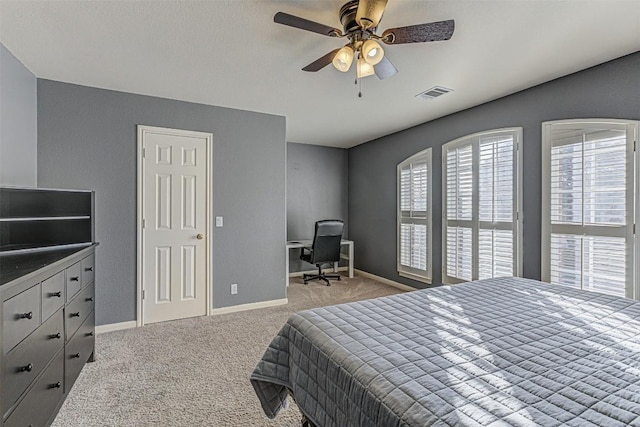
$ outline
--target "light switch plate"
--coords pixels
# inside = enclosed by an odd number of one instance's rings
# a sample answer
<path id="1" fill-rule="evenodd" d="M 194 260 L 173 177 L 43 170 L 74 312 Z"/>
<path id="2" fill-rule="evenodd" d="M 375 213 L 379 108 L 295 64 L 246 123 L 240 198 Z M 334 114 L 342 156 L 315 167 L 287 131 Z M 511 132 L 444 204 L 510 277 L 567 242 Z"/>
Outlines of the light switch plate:
<path id="1" fill-rule="evenodd" d="M 223 227 L 223 217 L 221 216 L 216 216 L 215 221 L 215 226 L 218 227 Z"/>

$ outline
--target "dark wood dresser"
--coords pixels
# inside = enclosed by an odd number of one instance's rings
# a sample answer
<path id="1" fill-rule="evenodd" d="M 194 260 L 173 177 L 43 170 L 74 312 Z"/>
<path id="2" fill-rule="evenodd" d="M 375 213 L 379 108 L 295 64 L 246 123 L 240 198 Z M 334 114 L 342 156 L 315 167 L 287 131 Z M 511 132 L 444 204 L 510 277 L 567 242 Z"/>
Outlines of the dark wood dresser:
<path id="1" fill-rule="evenodd" d="M 94 360 L 95 326 L 95 289 L 94 284 L 95 268 L 94 215 L 94 193 L 89 191 L 0 188 L 0 310 L 1 332 L 0 410 L 2 426 L 38 427 L 50 425 L 86 362 Z"/>

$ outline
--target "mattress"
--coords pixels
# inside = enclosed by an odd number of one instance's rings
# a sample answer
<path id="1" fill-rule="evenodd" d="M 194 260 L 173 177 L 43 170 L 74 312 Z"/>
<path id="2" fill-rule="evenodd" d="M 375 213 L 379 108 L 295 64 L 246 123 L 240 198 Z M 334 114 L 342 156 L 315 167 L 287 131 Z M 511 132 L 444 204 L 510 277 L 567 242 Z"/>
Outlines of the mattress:
<path id="1" fill-rule="evenodd" d="M 498 278 L 411 292 L 382 298 L 303 311 L 292 315 L 268 348 L 251 376 L 251 382 L 267 416 L 273 419 L 286 404 L 290 392 L 303 413 L 315 426 L 533 426 L 617 426 L 640 425 L 640 302 L 521 278 Z"/>

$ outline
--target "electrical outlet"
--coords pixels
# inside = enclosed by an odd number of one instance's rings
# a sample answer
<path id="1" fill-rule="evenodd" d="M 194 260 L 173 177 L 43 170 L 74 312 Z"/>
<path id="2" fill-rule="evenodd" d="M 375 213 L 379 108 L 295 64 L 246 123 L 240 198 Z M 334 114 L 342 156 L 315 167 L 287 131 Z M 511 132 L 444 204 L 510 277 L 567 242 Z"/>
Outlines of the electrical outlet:
<path id="1" fill-rule="evenodd" d="M 236 284 L 231 284 L 231 294 L 233 295 L 237 294 L 238 290 L 238 285 Z"/>

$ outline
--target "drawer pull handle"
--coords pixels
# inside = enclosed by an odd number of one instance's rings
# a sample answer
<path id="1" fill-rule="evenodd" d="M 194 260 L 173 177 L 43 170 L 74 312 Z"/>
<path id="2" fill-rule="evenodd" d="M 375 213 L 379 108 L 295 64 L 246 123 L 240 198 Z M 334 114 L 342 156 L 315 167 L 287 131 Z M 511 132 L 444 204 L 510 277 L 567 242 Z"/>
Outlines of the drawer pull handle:
<path id="1" fill-rule="evenodd" d="M 61 291 L 57 291 L 59 292 L 53 292 L 48 295 L 51 297 L 61 297 L 62 295 Z"/>
<path id="2" fill-rule="evenodd" d="M 92 297 L 87 297 L 85 300 L 85 301 L 90 302 L 94 301 L 94 298 Z"/>
<path id="3" fill-rule="evenodd" d="M 50 335 L 49 334 L 50 339 L 59 339 L 61 338 L 61 334 L 59 331 L 58 333 Z"/>
<path id="4" fill-rule="evenodd" d="M 72 277 L 68 280 L 73 281 L 79 281 L 79 276 L 75 276 L 73 277 Z"/>
<path id="5" fill-rule="evenodd" d="M 93 267 L 87 267 L 83 270 L 88 272 L 90 271 L 93 271 Z"/>
<path id="6" fill-rule="evenodd" d="M 70 313 L 70 316 L 71 318 L 76 317 L 80 317 L 80 312 L 76 312 L 74 313 Z"/>
<path id="7" fill-rule="evenodd" d="M 76 358 L 80 358 L 80 353 L 74 353 L 76 354 L 71 354 L 70 357 L 72 359 Z"/>
<path id="8" fill-rule="evenodd" d="M 55 383 L 50 385 L 50 388 L 60 388 L 62 385 L 63 384 L 59 381 Z"/>
<path id="9" fill-rule="evenodd" d="M 19 370 L 21 372 L 31 372 L 33 370 L 33 366 L 30 362 L 28 365 L 20 367 Z"/>
<path id="10" fill-rule="evenodd" d="M 20 319 L 29 319 L 29 320 L 33 319 L 33 314 L 32 312 L 28 312 L 28 313 L 19 314 L 18 317 Z"/>
<path id="11" fill-rule="evenodd" d="M 85 336 L 89 337 L 94 336 L 94 333 L 93 332 L 89 332 L 85 334 L 87 335 Z"/>

